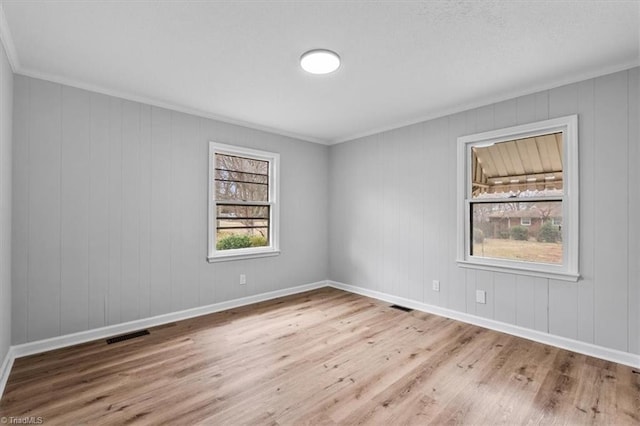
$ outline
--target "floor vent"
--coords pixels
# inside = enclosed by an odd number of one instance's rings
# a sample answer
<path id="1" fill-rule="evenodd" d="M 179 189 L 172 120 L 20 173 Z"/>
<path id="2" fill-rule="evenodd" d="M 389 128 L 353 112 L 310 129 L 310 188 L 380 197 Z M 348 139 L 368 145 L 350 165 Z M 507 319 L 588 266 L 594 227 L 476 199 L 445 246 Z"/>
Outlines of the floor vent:
<path id="1" fill-rule="evenodd" d="M 394 304 L 394 305 L 389 306 L 392 308 L 406 312 L 410 312 L 414 310 L 413 309 L 406 307 Z"/>
<path id="2" fill-rule="evenodd" d="M 146 330 L 142 330 L 110 338 L 106 340 L 107 344 L 111 344 L 139 337 L 150 334 L 148 330 L 144 329 Z"/>

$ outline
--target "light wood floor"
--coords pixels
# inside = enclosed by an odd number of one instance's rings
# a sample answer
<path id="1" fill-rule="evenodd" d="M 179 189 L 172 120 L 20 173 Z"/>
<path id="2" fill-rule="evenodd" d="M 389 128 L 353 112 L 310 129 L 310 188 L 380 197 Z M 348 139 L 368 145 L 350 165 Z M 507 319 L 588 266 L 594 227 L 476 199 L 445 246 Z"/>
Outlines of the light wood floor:
<path id="1" fill-rule="evenodd" d="M 98 341 L 16 360 L 0 405 L 0 416 L 41 416 L 46 424 L 242 424 L 478 424 L 640 424 L 640 373 L 634 369 L 428 314 L 394 310 L 383 302 L 327 288 L 150 329 L 150 335 L 111 345 Z"/>

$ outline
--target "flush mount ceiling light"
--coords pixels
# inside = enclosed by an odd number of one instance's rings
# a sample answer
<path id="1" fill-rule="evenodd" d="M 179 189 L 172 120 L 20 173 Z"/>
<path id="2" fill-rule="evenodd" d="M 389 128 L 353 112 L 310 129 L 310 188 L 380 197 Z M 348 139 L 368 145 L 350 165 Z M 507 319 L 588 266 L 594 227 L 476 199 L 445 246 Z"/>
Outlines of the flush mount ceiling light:
<path id="1" fill-rule="evenodd" d="M 305 52 L 301 57 L 300 60 L 301 67 L 306 71 L 312 74 L 328 74 L 338 69 L 340 65 L 340 58 L 336 52 L 324 49 L 316 49 Z"/>

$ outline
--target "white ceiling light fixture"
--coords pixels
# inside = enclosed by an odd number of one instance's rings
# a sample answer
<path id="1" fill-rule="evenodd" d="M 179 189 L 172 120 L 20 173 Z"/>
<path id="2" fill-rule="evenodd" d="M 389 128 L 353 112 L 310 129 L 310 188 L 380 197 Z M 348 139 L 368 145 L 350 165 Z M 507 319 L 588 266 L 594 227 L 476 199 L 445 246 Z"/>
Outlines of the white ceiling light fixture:
<path id="1" fill-rule="evenodd" d="M 338 54 L 330 50 L 322 49 L 316 49 L 305 52 L 300 59 L 300 66 L 307 72 L 313 74 L 327 74 L 336 71 L 340 66 L 340 58 Z"/>

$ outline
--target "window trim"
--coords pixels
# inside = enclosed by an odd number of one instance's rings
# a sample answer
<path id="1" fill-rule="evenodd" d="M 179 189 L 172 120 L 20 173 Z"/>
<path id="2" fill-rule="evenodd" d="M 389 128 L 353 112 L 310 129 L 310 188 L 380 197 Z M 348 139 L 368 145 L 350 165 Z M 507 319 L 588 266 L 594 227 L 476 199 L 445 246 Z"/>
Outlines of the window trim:
<path id="1" fill-rule="evenodd" d="M 460 267 L 511 273 L 576 282 L 579 278 L 579 206 L 578 135 L 577 114 L 563 117 L 458 137 L 457 216 L 457 262 Z M 563 220 L 567 218 L 568 226 L 562 226 L 563 248 L 563 265 L 556 265 L 501 259 L 471 257 L 470 243 L 471 225 L 469 218 L 472 201 L 471 196 L 470 170 L 471 164 L 471 147 L 476 146 L 486 146 L 496 143 L 553 133 L 563 132 L 563 182 L 564 194 L 562 198 Z"/>
<path id="2" fill-rule="evenodd" d="M 279 201 L 279 154 L 255 149 L 210 141 L 208 163 L 209 168 L 208 179 L 208 251 L 207 261 L 212 262 L 218 262 L 263 257 L 280 255 L 279 242 L 279 218 L 280 214 Z M 240 249 L 216 250 L 216 228 L 215 221 L 216 216 L 215 181 L 215 153 L 244 157 L 269 162 L 269 204 L 270 208 L 269 229 L 269 237 L 270 245 L 265 247 L 245 248 Z"/>
<path id="3" fill-rule="evenodd" d="M 532 221 L 531 217 L 521 217 L 520 220 L 520 225 L 523 226 L 530 226 L 532 225 Z M 526 223 L 525 221 L 526 219 Z"/>

